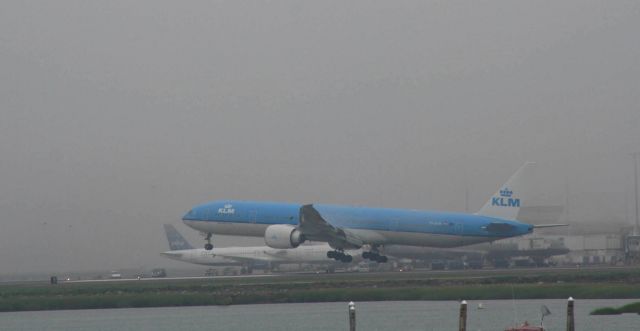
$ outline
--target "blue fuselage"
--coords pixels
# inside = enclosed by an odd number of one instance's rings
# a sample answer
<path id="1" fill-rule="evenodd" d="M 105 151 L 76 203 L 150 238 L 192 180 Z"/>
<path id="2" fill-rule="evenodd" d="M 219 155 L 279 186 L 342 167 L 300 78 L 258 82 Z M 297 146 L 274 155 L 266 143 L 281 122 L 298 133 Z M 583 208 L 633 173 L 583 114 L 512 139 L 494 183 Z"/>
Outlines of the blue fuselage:
<path id="1" fill-rule="evenodd" d="M 527 234 L 532 232 L 534 226 L 515 221 L 473 214 L 381 208 L 358 207 L 334 205 L 314 204 L 314 206 L 326 221 L 335 227 L 345 229 L 355 234 L 369 244 L 395 244 L 440 247 L 454 247 Z M 268 226 L 278 224 L 298 225 L 301 204 L 273 202 L 235 201 L 215 201 L 196 206 L 183 217 L 184 224 L 206 233 L 248 236 L 264 236 L 264 231 Z"/>

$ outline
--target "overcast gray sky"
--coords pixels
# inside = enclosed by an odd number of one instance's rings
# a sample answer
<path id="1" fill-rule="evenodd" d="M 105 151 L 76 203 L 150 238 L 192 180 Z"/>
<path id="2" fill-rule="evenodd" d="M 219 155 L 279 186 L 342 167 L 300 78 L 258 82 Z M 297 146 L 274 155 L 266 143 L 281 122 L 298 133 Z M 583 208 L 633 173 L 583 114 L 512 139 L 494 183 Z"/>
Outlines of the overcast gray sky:
<path id="1" fill-rule="evenodd" d="M 158 253 L 168 248 L 160 224 L 176 222 L 194 204 L 221 198 L 317 202 L 462 211 L 465 184 L 469 187 L 471 209 L 478 209 L 493 191 L 525 161 L 537 161 L 552 194 L 563 196 L 567 181 L 570 189 L 571 215 L 576 220 L 600 221 L 623 220 L 629 213 L 630 153 L 640 151 L 640 2 L 636 1 L 210 1 L 4 1 L 0 6 L 0 273 L 107 269 L 181 264 L 163 259 Z M 260 239 L 223 238 L 217 245 L 263 243 Z M 194 231 L 178 226 L 197 246 L 203 243 Z"/>

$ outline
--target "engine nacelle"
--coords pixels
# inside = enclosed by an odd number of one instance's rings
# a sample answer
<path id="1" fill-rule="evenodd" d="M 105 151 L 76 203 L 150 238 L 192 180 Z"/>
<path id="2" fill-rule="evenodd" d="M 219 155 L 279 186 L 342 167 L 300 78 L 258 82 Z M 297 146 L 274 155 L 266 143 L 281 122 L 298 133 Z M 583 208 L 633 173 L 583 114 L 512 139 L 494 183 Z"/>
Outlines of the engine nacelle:
<path id="1" fill-rule="evenodd" d="M 283 249 L 295 248 L 305 241 L 305 239 L 301 232 L 295 226 L 283 224 L 279 224 L 275 225 L 267 226 L 265 233 L 265 242 L 268 246 L 272 248 Z"/>

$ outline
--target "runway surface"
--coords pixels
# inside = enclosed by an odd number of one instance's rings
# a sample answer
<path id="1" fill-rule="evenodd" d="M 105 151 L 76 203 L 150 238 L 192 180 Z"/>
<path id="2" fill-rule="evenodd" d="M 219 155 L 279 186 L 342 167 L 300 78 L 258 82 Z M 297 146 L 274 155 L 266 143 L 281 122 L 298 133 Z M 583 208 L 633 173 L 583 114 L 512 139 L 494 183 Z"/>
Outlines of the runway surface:
<path id="1" fill-rule="evenodd" d="M 427 269 L 418 269 L 410 271 L 360 272 L 338 272 L 332 273 L 314 272 L 252 274 L 248 275 L 193 276 L 153 278 L 153 277 L 136 278 L 100 279 L 85 279 L 67 280 L 58 278 L 58 284 L 77 284 L 134 283 L 138 282 L 159 284 L 165 282 L 202 282 L 219 281 L 226 284 L 232 283 L 237 284 L 263 282 L 275 283 L 292 282 L 300 283 L 327 282 L 344 280 L 348 281 L 361 280 L 391 280 L 414 279 L 476 279 L 506 276 L 559 275 L 583 275 L 597 273 L 617 273 L 640 272 L 640 266 L 626 266 L 622 267 L 602 266 L 592 267 L 567 267 L 503 269 L 440 270 L 434 271 Z M 44 277 L 40 281 L 14 281 L 0 282 L 0 286 L 48 284 L 49 279 Z"/>
<path id="2" fill-rule="evenodd" d="M 182 277 L 162 277 L 140 278 L 126 278 L 106 279 L 84 280 L 63 280 L 58 282 L 61 283 L 70 284 L 77 283 L 102 283 L 135 282 L 141 282 L 154 281 L 159 282 L 164 281 L 187 280 L 206 280 L 240 278 L 250 279 L 253 278 L 262 278 L 280 276 L 276 274 L 258 274 L 254 275 L 230 276 L 204 276 Z"/>

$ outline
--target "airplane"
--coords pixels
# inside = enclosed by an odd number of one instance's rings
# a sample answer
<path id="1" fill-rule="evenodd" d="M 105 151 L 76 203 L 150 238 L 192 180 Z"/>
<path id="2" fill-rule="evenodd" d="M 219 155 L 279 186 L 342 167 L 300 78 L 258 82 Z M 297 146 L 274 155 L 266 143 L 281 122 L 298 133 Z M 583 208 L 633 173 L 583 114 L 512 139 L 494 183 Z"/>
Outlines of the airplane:
<path id="1" fill-rule="evenodd" d="M 190 245 L 182 235 L 177 231 L 173 225 L 165 224 L 163 225 L 167 239 L 169 243 L 170 250 L 160 253 L 164 256 L 172 259 L 195 264 L 215 266 L 225 266 L 242 265 L 237 261 L 233 260 L 224 256 L 218 256 L 214 251 L 210 251 L 203 249 L 197 249 Z"/>
<path id="2" fill-rule="evenodd" d="M 266 246 L 244 247 L 227 247 L 208 250 L 201 248 L 197 249 L 192 247 L 181 234 L 177 231 L 173 225 L 167 224 L 163 224 L 165 232 L 171 250 L 161 253 L 164 256 L 176 260 L 196 264 L 212 266 L 245 266 L 249 274 L 256 264 L 267 264 L 273 267 L 280 264 L 307 263 L 317 264 L 316 263 L 328 264 L 326 257 L 327 252 L 333 250 L 328 244 L 304 245 L 295 250 L 280 249 L 276 249 Z"/>
<path id="3" fill-rule="evenodd" d="M 353 258 L 344 250 L 368 247 L 362 254 L 362 258 L 381 263 L 387 262 L 387 256 L 381 254 L 384 245 L 400 245 L 438 247 L 457 247 L 525 235 L 533 232 L 534 228 L 565 226 L 564 224 L 531 225 L 516 220 L 520 207 L 526 196 L 526 185 L 532 174 L 535 163 L 527 162 L 496 192 L 476 214 L 383 208 L 359 207 L 336 205 L 224 200 L 210 202 L 195 206 L 181 218 L 186 225 L 203 233 L 206 240 L 205 249 L 210 251 L 213 247 L 211 240 L 213 234 L 263 237 L 269 247 L 281 249 L 296 248 L 308 240 L 328 243 L 334 250 L 327 252 L 326 257 L 349 263 Z"/>

